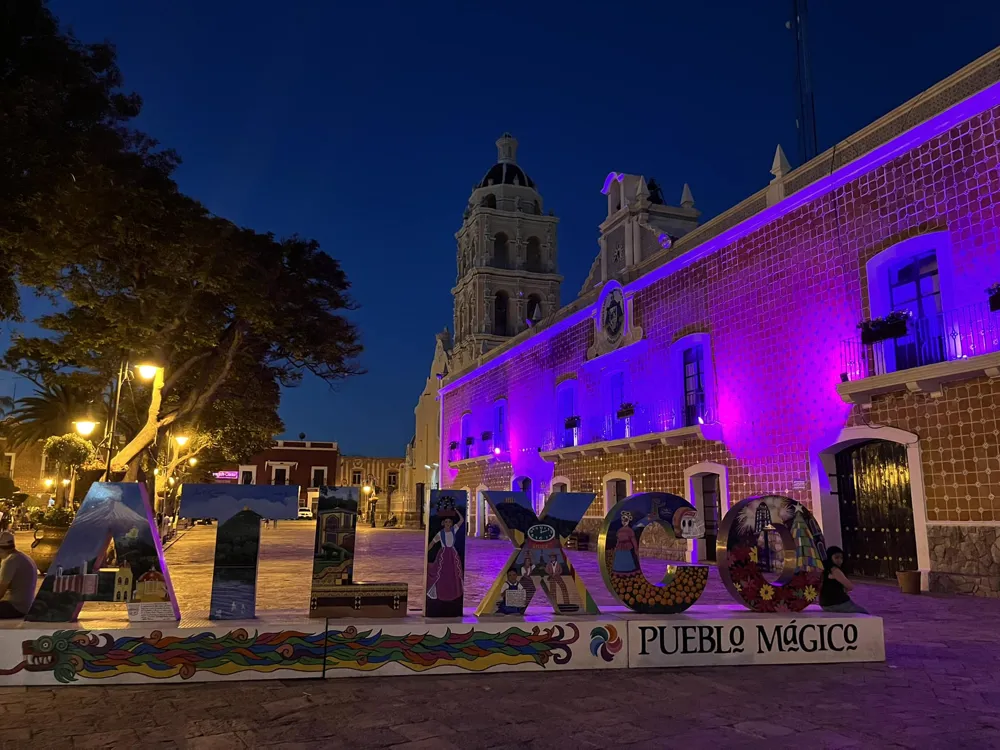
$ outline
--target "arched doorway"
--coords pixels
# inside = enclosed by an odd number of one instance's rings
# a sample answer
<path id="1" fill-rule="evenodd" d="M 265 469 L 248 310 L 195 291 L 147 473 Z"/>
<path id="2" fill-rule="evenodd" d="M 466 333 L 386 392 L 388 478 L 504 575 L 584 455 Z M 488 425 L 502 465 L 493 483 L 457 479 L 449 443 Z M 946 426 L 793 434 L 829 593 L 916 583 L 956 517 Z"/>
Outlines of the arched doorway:
<path id="1" fill-rule="evenodd" d="M 716 555 L 718 528 L 730 505 L 728 482 L 728 468 L 724 465 L 711 462 L 703 462 L 687 468 L 684 473 L 685 479 L 686 499 L 695 506 L 705 523 L 705 538 L 690 541 L 691 562 L 716 562 Z"/>
<path id="2" fill-rule="evenodd" d="M 851 574 L 894 580 L 897 571 L 918 569 L 917 546 L 910 476 L 906 445 L 883 440 L 871 440 L 846 446 L 835 454 L 836 486 L 842 544 Z"/>
<path id="3" fill-rule="evenodd" d="M 486 520 L 486 512 L 488 505 L 486 501 L 484 493 L 488 488 L 481 484 L 476 489 L 474 498 L 472 499 L 474 510 L 474 521 L 468 525 L 473 529 L 475 537 L 481 537 L 484 531 Z"/>

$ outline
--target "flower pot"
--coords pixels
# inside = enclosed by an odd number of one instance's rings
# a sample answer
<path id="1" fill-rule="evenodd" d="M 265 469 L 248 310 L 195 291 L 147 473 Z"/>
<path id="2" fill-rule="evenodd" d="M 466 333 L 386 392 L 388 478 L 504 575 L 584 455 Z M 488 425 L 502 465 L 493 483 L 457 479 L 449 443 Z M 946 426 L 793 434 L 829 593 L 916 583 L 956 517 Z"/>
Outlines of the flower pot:
<path id="1" fill-rule="evenodd" d="M 919 570 L 917 571 L 898 571 L 896 574 L 901 593 L 908 594 L 919 595 L 921 591 L 921 574 Z"/>
<path id="2" fill-rule="evenodd" d="M 990 311 L 995 312 L 1000 311 L 1000 292 L 992 294 L 989 298 L 989 307 Z"/>
<path id="3" fill-rule="evenodd" d="M 863 344 L 870 345 L 881 341 L 903 337 L 908 333 L 907 320 L 898 320 L 896 321 L 886 322 L 873 325 L 870 320 L 862 324 L 861 331 L 861 339 Z"/>
<path id="4" fill-rule="evenodd" d="M 29 553 L 41 573 L 46 573 L 54 561 L 57 553 L 68 531 L 68 527 L 60 527 L 41 525 L 34 531 L 34 538 Z"/>

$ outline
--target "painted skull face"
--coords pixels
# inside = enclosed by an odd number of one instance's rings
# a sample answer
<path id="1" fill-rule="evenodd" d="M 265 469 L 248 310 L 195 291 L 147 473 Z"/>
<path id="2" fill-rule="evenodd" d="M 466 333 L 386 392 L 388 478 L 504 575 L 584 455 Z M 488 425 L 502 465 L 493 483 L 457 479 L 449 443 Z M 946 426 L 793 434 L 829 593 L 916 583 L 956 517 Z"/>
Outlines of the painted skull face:
<path id="1" fill-rule="evenodd" d="M 681 508 L 674 515 L 673 523 L 675 534 L 685 539 L 691 539 L 703 537 L 705 533 L 705 526 L 704 521 L 700 518 L 695 510 L 691 508 Z"/>

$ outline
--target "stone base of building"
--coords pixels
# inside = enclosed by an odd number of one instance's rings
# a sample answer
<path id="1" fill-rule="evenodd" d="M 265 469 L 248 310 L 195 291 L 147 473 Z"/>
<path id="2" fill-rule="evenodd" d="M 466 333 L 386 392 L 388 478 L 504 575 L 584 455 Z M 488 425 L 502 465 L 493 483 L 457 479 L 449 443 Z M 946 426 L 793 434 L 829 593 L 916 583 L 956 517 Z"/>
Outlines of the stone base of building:
<path id="1" fill-rule="evenodd" d="M 933 592 L 970 594 L 983 597 L 1000 598 L 1000 526 L 942 525 L 928 525 L 927 529 L 931 568 L 928 575 L 929 590 Z"/>
<path id="2" fill-rule="evenodd" d="M 502 671 L 550 672 L 554 671 L 670 667 L 869 662 L 885 660 L 883 624 L 879 616 L 837 615 L 816 610 L 782 615 L 761 615 L 733 606 L 696 605 L 681 615 L 657 617 L 640 615 L 621 608 L 601 614 L 566 617 L 546 615 L 445 618 L 435 619 L 414 615 L 392 620 L 306 618 L 298 613 L 266 611 L 253 620 L 210 621 L 200 612 L 176 622 L 130 622 L 120 613 L 68 623 L 0 622 L 0 687 L 23 685 L 100 685 L 264 679 L 325 678 L 390 675 L 478 674 Z"/>

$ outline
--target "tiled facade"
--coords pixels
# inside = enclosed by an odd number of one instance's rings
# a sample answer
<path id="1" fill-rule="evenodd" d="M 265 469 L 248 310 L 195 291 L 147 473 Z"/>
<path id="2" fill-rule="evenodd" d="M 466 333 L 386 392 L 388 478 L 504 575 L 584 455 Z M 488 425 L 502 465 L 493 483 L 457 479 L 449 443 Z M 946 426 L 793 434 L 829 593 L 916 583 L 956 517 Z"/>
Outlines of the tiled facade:
<path id="1" fill-rule="evenodd" d="M 546 328 L 529 332 L 485 357 L 477 367 L 450 375 L 442 389 L 442 459 L 444 487 L 507 489 L 527 476 L 539 504 L 556 477 L 574 491 L 593 490 L 602 504 L 609 474 L 627 475 L 632 492 L 655 490 L 691 494 L 685 472 L 704 462 L 725 466 L 730 502 L 759 493 L 779 493 L 811 505 L 831 541 L 840 540 L 839 511 L 828 490 L 831 456 L 843 447 L 873 438 L 907 446 L 919 564 L 932 586 L 996 596 L 997 571 L 943 553 L 940 539 L 955 537 L 972 557 L 985 543 L 984 530 L 1000 522 L 1000 342 L 989 332 L 987 348 L 969 349 L 954 361 L 931 366 L 947 383 L 898 382 L 886 392 L 849 400 L 841 386 L 862 376 L 845 368 L 842 343 L 857 337 L 859 321 L 885 312 L 876 301 L 879 260 L 920 242 L 935 251 L 940 266 L 941 303 L 947 309 L 971 305 L 987 320 L 985 287 L 1000 280 L 1000 51 L 995 51 L 844 143 L 883 133 L 867 153 L 810 183 L 813 162 L 777 179 L 783 192 L 755 196 L 684 239 L 661 257 L 619 274 L 633 329 L 642 331 L 641 340 L 595 357 L 595 338 L 601 335 L 600 305 L 608 286 L 581 297 Z M 704 334 L 711 401 L 703 426 L 677 434 L 678 383 L 673 344 L 692 333 Z M 463 414 L 471 414 L 473 436 L 492 426 L 492 404 L 506 398 L 509 417 L 509 452 L 476 461 L 455 461 L 448 444 L 459 439 Z M 592 455 L 563 450 L 557 387 L 574 378 L 581 445 L 598 444 Z M 624 400 L 637 405 L 629 441 L 609 432 L 607 382 L 614 372 L 624 373 Z M 953 366 L 974 367 L 978 356 L 981 371 L 957 378 Z M 932 112 L 932 94 L 953 98 Z M 922 105 L 923 122 L 911 118 L 917 103 Z"/>

